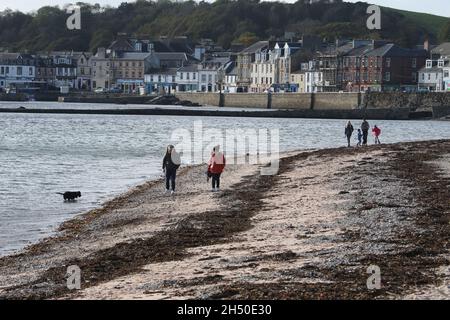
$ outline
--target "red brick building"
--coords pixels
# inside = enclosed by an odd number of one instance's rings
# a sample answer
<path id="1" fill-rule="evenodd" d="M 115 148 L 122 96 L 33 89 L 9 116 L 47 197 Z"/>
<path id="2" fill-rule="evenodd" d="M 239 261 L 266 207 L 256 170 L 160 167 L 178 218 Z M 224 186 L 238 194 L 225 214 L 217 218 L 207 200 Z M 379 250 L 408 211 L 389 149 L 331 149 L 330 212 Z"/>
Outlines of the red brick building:
<path id="1" fill-rule="evenodd" d="M 418 72 L 425 64 L 428 54 L 427 50 L 419 49 L 406 49 L 391 43 L 386 44 L 373 42 L 373 43 L 356 48 L 345 54 L 343 58 L 342 85 L 343 90 L 356 92 L 361 91 L 407 91 L 416 89 L 418 80 Z"/>

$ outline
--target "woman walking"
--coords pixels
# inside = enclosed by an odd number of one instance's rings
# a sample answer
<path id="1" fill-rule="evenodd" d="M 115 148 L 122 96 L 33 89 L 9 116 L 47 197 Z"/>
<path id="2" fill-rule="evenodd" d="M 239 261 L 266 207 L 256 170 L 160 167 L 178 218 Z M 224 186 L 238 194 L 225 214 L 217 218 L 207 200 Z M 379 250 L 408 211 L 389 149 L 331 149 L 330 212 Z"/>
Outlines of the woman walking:
<path id="1" fill-rule="evenodd" d="M 163 170 L 165 174 L 166 182 L 166 193 L 172 192 L 170 193 L 174 196 L 176 189 L 176 177 L 177 171 L 181 164 L 181 160 L 179 155 L 176 151 L 174 145 L 169 145 L 165 156 L 163 160 Z"/>
<path id="2" fill-rule="evenodd" d="M 351 147 L 351 138 L 354 131 L 354 128 L 351 122 L 349 121 L 345 129 L 345 135 L 347 138 L 348 143 L 348 147 Z"/>
<path id="3" fill-rule="evenodd" d="M 220 191 L 220 182 L 221 176 L 225 168 L 226 164 L 226 160 L 224 155 L 220 150 L 220 146 L 216 146 L 213 150 L 211 157 L 208 164 L 208 176 L 211 176 L 212 180 L 212 192 L 216 192 Z"/>

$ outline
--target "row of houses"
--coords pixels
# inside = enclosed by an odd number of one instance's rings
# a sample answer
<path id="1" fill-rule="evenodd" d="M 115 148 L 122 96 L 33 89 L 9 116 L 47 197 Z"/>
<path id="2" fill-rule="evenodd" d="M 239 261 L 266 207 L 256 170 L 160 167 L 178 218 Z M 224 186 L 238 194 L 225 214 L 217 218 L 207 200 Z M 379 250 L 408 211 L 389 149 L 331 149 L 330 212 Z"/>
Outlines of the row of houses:
<path id="1" fill-rule="evenodd" d="M 56 52 L 35 54 L 0 53 L 0 89 L 7 90 L 20 88 L 24 90 L 44 90 L 65 88 L 73 90 L 104 91 L 147 94 L 151 93 L 196 92 L 282 92 L 393 91 L 450 91 L 450 42 L 433 47 L 427 42 L 417 48 L 407 49 L 387 41 L 377 40 L 365 40 L 337 41 L 331 44 L 323 42 L 316 37 L 271 41 L 259 41 L 246 48 L 236 44 L 226 51 L 207 38 L 195 43 L 186 37 L 162 38 L 155 40 L 140 40 L 120 33 L 116 40 L 107 48 L 99 48 L 95 54 L 84 52 Z"/>

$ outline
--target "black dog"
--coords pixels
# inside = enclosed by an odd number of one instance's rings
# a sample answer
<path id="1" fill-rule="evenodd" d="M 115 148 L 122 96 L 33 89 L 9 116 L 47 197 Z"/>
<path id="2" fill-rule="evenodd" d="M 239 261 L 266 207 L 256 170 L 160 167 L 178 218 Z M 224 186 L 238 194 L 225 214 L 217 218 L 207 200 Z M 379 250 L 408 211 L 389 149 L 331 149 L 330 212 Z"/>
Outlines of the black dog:
<path id="1" fill-rule="evenodd" d="M 65 201 L 75 201 L 76 199 L 82 197 L 81 192 L 67 192 L 63 193 L 56 193 L 63 196 Z"/>

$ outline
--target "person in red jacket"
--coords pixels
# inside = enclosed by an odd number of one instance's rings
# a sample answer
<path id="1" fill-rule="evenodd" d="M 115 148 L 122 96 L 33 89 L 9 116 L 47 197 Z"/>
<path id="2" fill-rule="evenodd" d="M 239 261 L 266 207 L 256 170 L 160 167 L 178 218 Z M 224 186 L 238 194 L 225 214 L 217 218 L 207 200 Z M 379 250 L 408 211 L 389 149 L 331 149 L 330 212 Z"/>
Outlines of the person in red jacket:
<path id="1" fill-rule="evenodd" d="M 213 150 L 211 157 L 211 158 L 208 163 L 208 176 L 211 176 L 212 180 L 212 192 L 216 192 L 220 191 L 220 179 L 226 165 L 226 160 L 224 155 L 220 150 L 220 146 L 216 146 Z"/>
<path id="2" fill-rule="evenodd" d="M 374 133 L 375 140 L 375 144 L 381 144 L 379 137 L 380 137 L 381 133 L 381 129 L 375 125 L 373 129 L 372 130 L 373 135 Z"/>

